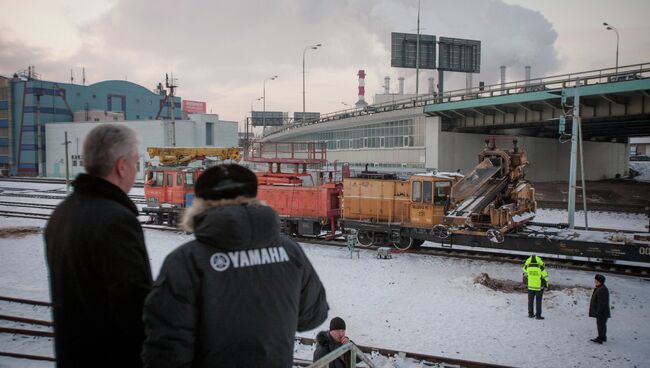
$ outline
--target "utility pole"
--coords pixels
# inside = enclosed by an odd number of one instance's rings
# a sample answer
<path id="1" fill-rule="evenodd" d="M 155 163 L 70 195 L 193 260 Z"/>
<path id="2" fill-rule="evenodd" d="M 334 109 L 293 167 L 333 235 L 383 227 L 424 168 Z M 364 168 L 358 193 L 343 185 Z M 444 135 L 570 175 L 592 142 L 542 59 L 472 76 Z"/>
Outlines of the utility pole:
<path id="1" fill-rule="evenodd" d="M 68 145 L 72 142 L 68 140 L 68 133 L 66 130 L 64 133 L 64 141 L 63 145 L 65 145 L 65 167 L 66 187 L 66 194 L 70 193 L 69 192 L 69 184 L 70 186 L 69 177 L 69 162 Z"/>
<path id="2" fill-rule="evenodd" d="M 419 74 L 420 52 L 420 0 L 418 0 L 418 6 L 417 25 L 416 48 L 416 100 L 419 93 Z"/>
<path id="3" fill-rule="evenodd" d="M 171 80 L 168 74 L 166 74 L 166 87 L 170 89 L 169 95 L 171 119 L 170 124 L 170 129 L 168 129 L 168 138 L 169 142 L 172 147 L 176 146 L 175 131 L 175 115 L 174 106 L 175 108 L 174 94 L 175 88 L 179 87 L 175 83 L 172 72 Z"/>
<path id="4" fill-rule="evenodd" d="M 41 124 L 41 102 L 42 88 L 39 88 L 35 94 L 36 98 L 36 128 L 37 150 L 37 177 L 41 176 L 43 162 L 42 161 L 42 147 Z"/>
<path id="5" fill-rule="evenodd" d="M 579 103 L 579 93 L 580 79 L 577 77 L 574 92 L 572 124 L 571 145 L 570 168 L 568 202 L 568 222 L 570 230 L 575 228 L 575 207 L 576 185 L 576 177 L 577 155 L 579 114 L 580 114 Z"/>

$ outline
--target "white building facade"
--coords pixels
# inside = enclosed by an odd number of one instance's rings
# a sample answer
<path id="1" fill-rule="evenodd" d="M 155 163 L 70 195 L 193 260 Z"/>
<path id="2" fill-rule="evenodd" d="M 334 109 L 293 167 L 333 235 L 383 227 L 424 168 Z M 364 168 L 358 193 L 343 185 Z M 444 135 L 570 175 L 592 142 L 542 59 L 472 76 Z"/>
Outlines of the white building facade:
<path id="1" fill-rule="evenodd" d="M 68 123 L 46 124 L 46 177 L 65 177 L 66 167 L 64 137 L 67 132 L 68 143 L 68 167 L 70 178 L 74 178 L 78 174 L 84 172 L 82 151 L 85 138 L 90 131 L 97 126 L 105 123 L 89 122 L 72 122 Z M 191 120 L 175 120 L 175 141 L 177 147 L 237 147 L 238 141 L 237 122 L 220 121 L 217 114 L 190 114 Z M 164 120 L 138 120 L 118 122 L 121 124 L 125 124 L 136 131 L 140 137 L 138 171 L 137 179 L 143 179 L 145 162 L 152 161 L 146 151 L 146 147 L 165 147 L 169 141 L 170 121 Z"/>

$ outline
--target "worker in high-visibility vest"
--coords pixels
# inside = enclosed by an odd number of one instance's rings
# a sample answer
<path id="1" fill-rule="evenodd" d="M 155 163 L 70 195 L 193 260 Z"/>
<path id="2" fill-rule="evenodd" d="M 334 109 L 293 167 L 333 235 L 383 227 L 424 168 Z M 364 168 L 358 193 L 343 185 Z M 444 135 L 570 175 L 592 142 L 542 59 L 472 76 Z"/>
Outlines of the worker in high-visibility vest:
<path id="1" fill-rule="evenodd" d="M 529 318 L 535 318 L 541 320 L 545 319 L 542 315 L 542 300 L 544 288 L 548 289 L 548 275 L 543 261 L 539 256 L 531 255 L 525 262 L 523 268 L 524 276 L 527 280 L 528 292 L 528 314 Z M 536 313 L 534 313 L 533 302 L 535 305 Z"/>

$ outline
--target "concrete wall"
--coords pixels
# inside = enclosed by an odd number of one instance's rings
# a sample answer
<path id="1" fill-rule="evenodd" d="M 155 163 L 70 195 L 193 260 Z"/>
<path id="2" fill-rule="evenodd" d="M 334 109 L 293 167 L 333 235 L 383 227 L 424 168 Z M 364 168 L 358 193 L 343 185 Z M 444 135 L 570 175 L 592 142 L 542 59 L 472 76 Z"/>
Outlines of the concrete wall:
<path id="1" fill-rule="evenodd" d="M 526 149 L 530 164 L 526 169 L 526 177 L 533 182 L 562 181 L 567 181 L 569 176 L 570 154 L 570 142 L 562 144 L 554 139 L 527 137 L 519 137 L 519 147 Z M 460 169 L 462 173 L 468 173 L 478 162 L 478 154 L 484 146 L 485 135 L 441 132 L 438 148 L 438 154 L 440 158 L 438 170 L 453 171 Z M 627 144 L 621 143 L 582 142 L 585 153 L 585 179 L 590 180 L 597 180 L 613 178 L 618 174 L 624 175 L 628 171 L 627 150 Z M 512 146 L 509 140 L 497 141 L 497 146 L 511 148 Z"/>

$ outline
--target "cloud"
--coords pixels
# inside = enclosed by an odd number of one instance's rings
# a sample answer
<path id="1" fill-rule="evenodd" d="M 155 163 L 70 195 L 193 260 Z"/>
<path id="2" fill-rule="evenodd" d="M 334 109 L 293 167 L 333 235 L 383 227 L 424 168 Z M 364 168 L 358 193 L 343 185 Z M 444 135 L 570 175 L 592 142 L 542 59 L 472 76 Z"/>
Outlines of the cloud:
<path id="1" fill-rule="evenodd" d="M 160 0 L 154 4 L 143 0 L 122 0 L 113 3 L 109 11 L 97 18 L 76 27 L 82 42 L 75 55 L 57 61 L 51 57 L 57 50 L 27 49 L 16 41 L 0 38 L 0 64 L 23 69 L 30 63 L 47 72 L 47 79 L 68 80 L 70 67 L 86 66 L 89 82 L 125 78 L 151 88 L 169 71 L 179 78 L 179 95 L 185 98 L 207 101 L 210 108 L 224 118 L 242 121 L 247 114 L 252 100 L 261 96 L 264 78 L 277 74 L 279 79 L 266 83 L 266 110 L 302 111 L 302 58 L 304 47 L 321 42 L 324 47 L 306 52 L 307 110 L 326 112 L 343 108 L 342 101 L 352 104 L 356 101 L 357 69 L 365 69 L 368 75 L 366 81 L 368 95 L 379 92 L 385 75 L 406 77 L 406 92 L 414 90 L 414 70 L 390 68 L 390 31 L 415 32 L 417 5 L 416 0 L 263 0 L 241 1 L 211 0 L 187 2 Z M 459 0 L 451 2 L 422 0 L 421 21 L 422 33 L 482 40 L 482 73 L 473 79 L 493 83 L 499 79 L 499 65 L 508 65 L 510 80 L 523 76 L 523 65 L 532 65 L 534 75 L 548 74 L 558 66 L 558 58 L 554 46 L 557 34 L 541 13 L 495 0 Z M 446 73 L 446 89 L 464 87 L 464 74 Z M 421 86 L 432 72 L 421 74 Z M 261 109 L 259 101 L 254 108 Z"/>

